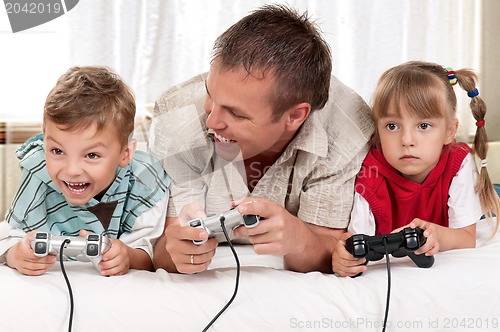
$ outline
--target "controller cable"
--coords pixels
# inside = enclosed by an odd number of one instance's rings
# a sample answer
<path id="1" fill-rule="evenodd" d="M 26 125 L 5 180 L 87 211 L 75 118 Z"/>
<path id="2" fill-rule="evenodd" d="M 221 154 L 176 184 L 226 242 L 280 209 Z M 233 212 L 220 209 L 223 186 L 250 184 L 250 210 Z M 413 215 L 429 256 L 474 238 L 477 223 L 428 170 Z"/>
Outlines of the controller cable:
<path id="1" fill-rule="evenodd" d="M 223 231 L 225 237 L 235 259 L 237 267 L 236 274 L 235 288 L 232 296 L 226 304 L 214 317 L 203 330 L 203 332 L 206 332 L 221 315 L 229 306 L 235 298 L 238 290 L 240 273 L 240 263 L 236 252 L 227 232 L 225 225 L 225 217 L 221 214 L 220 219 L 220 224 Z"/>
<path id="2" fill-rule="evenodd" d="M 72 328 L 73 315 L 74 309 L 74 305 L 73 294 L 69 279 L 68 278 L 65 269 L 63 261 L 63 257 L 64 257 L 63 253 L 65 246 L 71 242 L 71 240 L 69 239 L 65 239 L 61 245 L 60 250 L 60 266 L 65 280 L 68 288 L 70 299 L 70 314 L 68 328 L 68 332 L 71 332 Z"/>
<path id="3" fill-rule="evenodd" d="M 384 319 L 382 332 L 386 332 L 385 331 L 387 324 L 388 314 L 389 310 L 389 306 L 391 287 L 391 278 L 390 263 L 390 259 L 387 247 L 387 239 L 385 236 L 383 239 L 385 250 L 386 264 L 387 268 L 388 280 L 386 304 Z"/>

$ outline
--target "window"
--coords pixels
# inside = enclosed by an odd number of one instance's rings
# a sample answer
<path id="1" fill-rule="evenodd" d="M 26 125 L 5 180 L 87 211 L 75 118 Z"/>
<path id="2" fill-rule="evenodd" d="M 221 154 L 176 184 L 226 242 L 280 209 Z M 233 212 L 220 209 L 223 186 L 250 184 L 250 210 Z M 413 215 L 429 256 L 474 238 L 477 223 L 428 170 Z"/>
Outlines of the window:
<path id="1" fill-rule="evenodd" d="M 267 1 L 209 1 L 197 0 L 149 1 L 123 0 L 89 1 L 81 0 L 71 11 L 54 20 L 23 32 L 11 33 L 6 13 L 0 14 L 0 42 L 2 49 L 0 56 L 1 83 L 0 118 L 10 121 L 36 121 L 41 119 L 45 97 L 63 72 L 72 65 L 106 65 L 118 72 L 136 93 L 139 114 L 143 113 L 153 105 L 155 99 L 169 87 L 209 69 L 211 44 L 219 34 L 240 18 Z M 307 10 L 321 28 L 332 49 L 334 64 L 334 74 L 369 102 L 378 77 L 385 69 L 408 60 L 427 60 L 456 68 L 469 67 L 481 71 L 482 15 L 483 1 L 465 0 L 442 1 L 426 0 L 361 0 L 355 1 L 321 0 L 313 1 L 275 1 L 288 3 L 302 12 Z M 468 112 L 462 112 L 460 135 L 465 137 L 473 120 Z M 462 108 L 467 107 L 467 97 L 457 93 Z"/>

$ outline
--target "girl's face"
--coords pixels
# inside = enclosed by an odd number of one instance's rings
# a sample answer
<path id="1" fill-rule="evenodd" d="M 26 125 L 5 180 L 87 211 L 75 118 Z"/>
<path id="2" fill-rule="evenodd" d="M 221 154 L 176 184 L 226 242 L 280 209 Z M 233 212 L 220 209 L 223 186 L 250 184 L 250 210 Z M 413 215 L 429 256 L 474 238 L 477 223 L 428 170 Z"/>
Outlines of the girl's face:
<path id="1" fill-rule="evenodd" d="M 440 117 L 424 118 L 407 111 L 403 108 L 397 113 L 395 109 L 396 105 L 392 103 L 386 116 L 382 117 L 377 120 L 377 128 L 379 135 L 380 142 L 385 159 L 406 178 L 418 183 L 422 183 L 437 164 L 444 146 L 454 141 L 455 136 L 458 126 L 458 120 L 447 117 Z"/>

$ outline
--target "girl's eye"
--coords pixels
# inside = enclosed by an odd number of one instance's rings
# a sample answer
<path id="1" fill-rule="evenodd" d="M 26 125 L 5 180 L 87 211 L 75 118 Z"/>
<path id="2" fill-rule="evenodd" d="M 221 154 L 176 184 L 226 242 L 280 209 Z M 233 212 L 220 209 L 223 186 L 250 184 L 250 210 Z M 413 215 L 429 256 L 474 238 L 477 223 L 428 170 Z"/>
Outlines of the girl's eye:
<path id="1" fill-rule="evenodd" d="M 429 130 L 432 126 L 431 124 L 427 123 L 421 123 L 419 126 L 420 129 L 425 130 Z"/>
<path id="2" fill-rule="evenodd" d="M 393 131 L 399 128 L 398 127 L 397 125 L 393 123 L 390 123 L 386 125 L 386 127 L 388 130 Z"/>
<path id="3" fill-rule="evenodd" d="M 58 155 L 59 155 L 63 154 L 62 150 L 61 150 L 57 148 L 54 148 L 51 150 L 53 154 Z"/>

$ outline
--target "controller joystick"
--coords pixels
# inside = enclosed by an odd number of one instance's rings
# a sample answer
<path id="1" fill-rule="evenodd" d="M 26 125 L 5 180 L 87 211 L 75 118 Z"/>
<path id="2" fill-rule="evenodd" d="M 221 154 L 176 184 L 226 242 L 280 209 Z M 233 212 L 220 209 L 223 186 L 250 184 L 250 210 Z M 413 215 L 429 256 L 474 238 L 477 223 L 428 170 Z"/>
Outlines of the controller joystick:
<path id="1" fill-rule="evenodd" d="M 49 255 L 59 255 L 62 243 L 66 240 L 70 241 L 64 248 L 64 256 L 69 257 L 75 257 L 76 260 L 83 261 L 90 261 L 98 270 L 98 265 L 101 260 L 103 254 L 111 248 L 111 243 L 108 238 L 97 234 L 89 234 L 83 237 L 57 236 L 51 234 L 47 232 L 37 232 L 33 234 L 30 244 L 35 256 L 42 257 Z"/>
<path id="2" fill-rule="evenodd" d="M 219 242 L 222 242 L 226 240 L 220 221 L 223 218 L 225 228 L 231 240 L 234 238 L 233 233 L 234 229 L 242 225 L 248 228 L 252 228 L 258 225 L 260 220 L 259 216 L 255 215 L 243 215 L 239 213 L 235 206 L 229 210 L 219 215 L 211 214 L 204 218 L 197 218 L 189 221 L 188 226 L 204 229 L 208 234 L 208 238 L 216 237 Z M 206 240 L 193 240 L 194 244 L 200 245 L 206 242 Z"/>
<path id="3" fill-rule="evenodd" d="M 408 256 L 418 267 L 425 268 L 431 267 L 434 263 L 434 257 L 423 254 L 418 255 L 413 252 L 425 244 L 426 240 L 425 236 L 423 235 L 424 231 L 418 227 L 413 229 L 408 227 L 399 232 L 395 233 L 372 236 L 361 234 L 356 234 L 347 239 L 345 245 L 348 252 L 352 254 L 354 258 L 366 258 L 366 262 L 371 261 L 377 261 L 383 258 L 386 253 L 390 254 L 394 257 L 401 257 Z"/>

